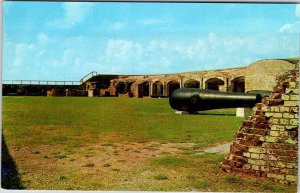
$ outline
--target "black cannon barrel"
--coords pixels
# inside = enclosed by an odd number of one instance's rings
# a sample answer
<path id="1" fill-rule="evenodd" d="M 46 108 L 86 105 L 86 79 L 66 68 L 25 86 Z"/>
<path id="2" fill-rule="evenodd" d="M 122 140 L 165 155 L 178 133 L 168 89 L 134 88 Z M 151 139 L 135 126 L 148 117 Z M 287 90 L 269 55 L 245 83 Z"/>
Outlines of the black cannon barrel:
<path id="1" fill-rule="evenodd" d="M 228 92 L 223 92 L 212 90 L 205 89 L 189 88 L 183 88 L 175 90 L 169 99 L 170 106 L 174 109 L 181 111 L 195 112 L 198 111 L 214 109 L 228 108 L 245 107 L 253 107 L 256 103 L 261 102 L 262 98 L 260 94 L 256 93 L 250 93 Z"/>
<path id="2" fill-rule="evenodd" d="M 250 91 L 245 92 L 248 93 L 253 93 L 260 94 L 262 98 L 270 96 L 272 92 L 267 90 L 252 90 Z"/>

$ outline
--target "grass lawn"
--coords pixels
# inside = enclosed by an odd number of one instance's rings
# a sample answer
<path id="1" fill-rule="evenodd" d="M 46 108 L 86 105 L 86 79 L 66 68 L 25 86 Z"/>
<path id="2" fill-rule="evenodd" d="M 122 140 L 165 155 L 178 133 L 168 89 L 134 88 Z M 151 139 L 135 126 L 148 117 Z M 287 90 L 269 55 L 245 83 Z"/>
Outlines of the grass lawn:
<path id="1" fill-rule="evenodd" d="M 206 111 L 196 115 L 176 115 L 169 106 L 168 99 L 132 98 L 97 98 L 55 97 L 3 97 L 3 134 L 8 150 L 16 165 L 20 178 L 21 185 L 26 189 L 103 190 L 188 191 L 276 191 L 295 192 L 296 188 L 277 184 L 264 180 L 242 175 L 222 172 L 219 168 L 219 164 L 227 154 L 199 154 L 204 148 L 232 141 L 235 133 L 243 119 L 235 117 L 235 109 Z"/>

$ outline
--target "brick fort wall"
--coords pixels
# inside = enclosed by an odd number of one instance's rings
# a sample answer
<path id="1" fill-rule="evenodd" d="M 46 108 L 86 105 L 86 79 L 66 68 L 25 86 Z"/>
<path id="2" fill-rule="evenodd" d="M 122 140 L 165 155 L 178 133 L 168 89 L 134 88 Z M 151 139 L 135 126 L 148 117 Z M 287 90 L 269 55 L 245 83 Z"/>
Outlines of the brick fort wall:
<path id="1" fill-rule="evenodd" d="M 221 164 L 222 171 L 231 172 L 239 172 L 252 175 L 259 177 L 265 177 L 281 183 L 297 183 L 298 155 L 298 129 L 299 125 L 298 121 L 299 103 L 299 63 L 296 64 L 294 69 L 277 78 L 277 85 L 274 87 L 271 95 L 265 98 L 253 108 L 253 113 L 243 122 L 235 136 L 235 140 L 231 146 L 229 154 Z"/>

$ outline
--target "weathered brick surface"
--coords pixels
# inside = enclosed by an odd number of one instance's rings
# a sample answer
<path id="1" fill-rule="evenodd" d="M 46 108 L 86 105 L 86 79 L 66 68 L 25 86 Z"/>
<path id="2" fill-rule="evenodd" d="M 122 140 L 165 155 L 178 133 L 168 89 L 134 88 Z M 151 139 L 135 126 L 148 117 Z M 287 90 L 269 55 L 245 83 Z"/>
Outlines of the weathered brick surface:
<path id="1" fill-rule="evenodd" d="M 298 157 L 298 130 L 299 124 L 298 120 L 299 104 L 299 64 L 295 64 L 295 70 L 290 71 L 282 76 L 278 77 L 278 84 L 275 86 L 271 95 L 265 98 L 253 108 L 253 114 L 244 121 L 235 136 L 236 138 L 232 145 L 228 157 L 222 162 L 221 167 L 224 171 L 231 172 L 239 172 L 260 177 L 265 177 L 281 183 L 297 183 Z"/>

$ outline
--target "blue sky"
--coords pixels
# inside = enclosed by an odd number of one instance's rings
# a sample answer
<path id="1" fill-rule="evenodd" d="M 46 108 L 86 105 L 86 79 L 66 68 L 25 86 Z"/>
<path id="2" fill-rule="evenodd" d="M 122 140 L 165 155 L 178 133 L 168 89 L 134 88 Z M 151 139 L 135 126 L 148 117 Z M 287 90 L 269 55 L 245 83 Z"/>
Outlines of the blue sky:
<path id="1" fill-rule="evenodd" d="M 78 80 L 91 71 L 96 71 L 100 74 L 144 74 L 180 72 L 244 66 L 261 59 L 299 57 L 299 50 L 300 6 L 295 4 L 243 4 L 221 3 L 152 3 L 88 2 L 81 3 L 69 2 L 4 2 L 3 27 L 3 79 L 8 80 L 26 79 L 39 80 Z"/>

